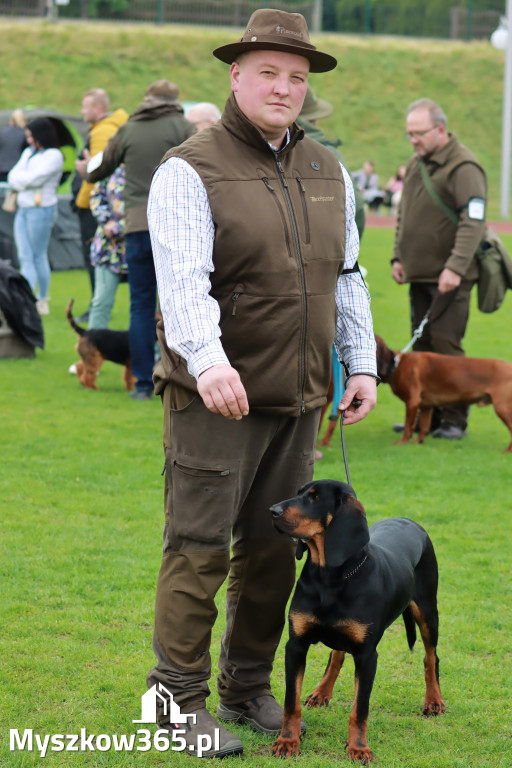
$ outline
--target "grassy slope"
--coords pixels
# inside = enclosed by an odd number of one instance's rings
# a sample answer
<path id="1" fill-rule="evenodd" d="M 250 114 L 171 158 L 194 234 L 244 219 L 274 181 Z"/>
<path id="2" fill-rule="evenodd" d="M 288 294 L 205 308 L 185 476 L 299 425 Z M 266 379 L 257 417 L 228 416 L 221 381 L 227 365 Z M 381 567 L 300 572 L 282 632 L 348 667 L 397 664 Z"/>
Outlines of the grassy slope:
<path id="1" fill-rule="evenodd" d="M 403 138 L 405 109 L 409 102 L 424 95 L 440 101 L 448 115 L 450 126 L 479 157 L 489 175 L 491 217 L 498 217 L 499 195 L 503 54 L 494 50 L 488 42 L 469 43 L 391 38 L 372 38 L 326 35 L 314 42 L 338 57 L 340 65 L 334 72 L 310 77 L 318 94 L 332 102 L 335 108 L 333 115 L 321 123 L 328 135 L 342 138 L 347 165 L 354 170 L 367 158 L 373 158 L 383 183 L 410 154 L 409 143 Z M 0 19 L 0 108 L 28 105 L 47 106 L 77 113 L 83 91 L 92 86 L 105 87 L 110 93 L 113 105 L 132 110 L 139 102 L 148 83 L 157 78 L 166 77 L 179 83 L 183 100 L 211 100 L 222 106 L 229 92 L 227 68 L 211 56 L 211 49 L 235 38 L 234 30 L 195 28 L 180 26 L 163 27 L 101 24 L 12 22 Z"/>

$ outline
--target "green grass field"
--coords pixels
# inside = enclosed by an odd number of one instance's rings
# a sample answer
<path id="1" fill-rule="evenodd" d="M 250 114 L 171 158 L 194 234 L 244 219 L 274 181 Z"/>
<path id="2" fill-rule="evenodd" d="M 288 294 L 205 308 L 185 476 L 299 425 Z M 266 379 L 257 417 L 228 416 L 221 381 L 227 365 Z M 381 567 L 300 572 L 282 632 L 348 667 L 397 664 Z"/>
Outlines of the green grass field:
<path id="1" fill-rule="evenodd" d="M 153 663 L 151 644 L 154 592 L 159 564 L 163 493 L 160 402 L 132 402 L 123 389 L 119 367 L 106 363 L 98 379 L 100 391 L 85 390 L 67 370 L 75 358 L 75 337 L 63 314 L 71 296 L 78 314 L 88 301 L 88 281 L 84 271 L 54 273 L 51 288 L 51 315 L 44 318 L 46 349 L 31 360 L 0 360 L 1 465 L 0 524 L 0 768 L 29 768 L 42 762 L 37 752 L 9 751 L 9 729 L 32 729 L 39 734 L 130 734 L 136 731 L 146 674 Z M 448 713 L 429 721 L 420 716 L 424 691 L 421 641 L 410 655 L 401 621 L 390 627 L 379 647 L 379 666 L 370 709 L 369 740 L 382 768 L 508 768 L 512 761 L 510 708 L 511 672 L 511 492 L 512 456 L 501 453 L 509 441 L 509 433 L 490 408 L 472 408 L 469 436 L 458 444 L 427 439 L 424 445 L 393 446 L 392 423 L 403 418 L 403 404 L 382 384 L 377 408 L 364 422 L 347 429 L 346 439 L 352 482 L 371 522 L 391 515 L 411 516 L 427 528 L 436 546 L 440 569 L 440 633 L 441 685 Z M 409 340 L 406 289 L 396 286 L 389 277 L 392 231 L 369 229 L 362 242 L 361 261 L 368 269 L 375 328 L 392 347 L 402 347 Z M 329 709 L 305 712 L 308 731 L 295 764 L 320 768 L 348 764 L 344 749 L 353 694 L 353 662 L 348 659 Z M 466 340 L 467 354 L 511 359 L 512 299 L 510 295 L 498 313 L 487 317 L 473 310 Z M 48 752 L 45 766 L 142 767 L 191 765 L 188 755 L 150 752 Z M 257 768 L 277 765 L 269 753 L 272 740 L 235 726 L 245 745 L 244 764 Z M 316 477 L 345 478 L 338 433 L 316 468 Z M 303 696 L 317 684 L 327 661 L 327 649 L 315 646 L 309 654 Z M 128 288 L 120 286 L 112 327 L 125 328 L 128 321 Z M 273 679 L 274 692 L 281 700 L 284 692 L 283 642 L 279 648 Z M 220 616 L 213 639 L 213 659 L 217 660 L 224 596 L 219 595 Z M 208 705 L 215 712 L 218 699 L 214 687 Z M 241 765 L 239 758 L 229 758 L 225 765 Z M 512 237 L 503 238 L 512 249 Z"/>
<path id="2" fill-rule="evenodd" d="M 455 41 L 324 34 L 313 38 L 313 42 L 336 57 L 340 64 L 334 72 L 311 76 L 310 82 L 319 95 L 333 103 L 334 113 L 320 124 L 328 136 L 343 139 L 342 150 L 350 170 L 359 169 L 366 158 L 374 160 L 382 185 L 411 154 L 410 143 L 404 138 L 406 106 L 413 100 L 426 96 L 441 102 L 448 116 L 450 129 L 476 154 L 486 170 L 489 182 L 489 218 L 498 218 L 499 200 L 504 53 L 494 50 L 488 41 L 466 43 Z M 140 103 L 147 85 L 155 79 L 165 77 L 178 83 L 184 100 L 213 101 L 222 108 L 229 93 L 228 67 L 210 55 L 215 46 L 238 39 L 239 30 L 201 27 L 69 22 L 52 23 L 10 19 L 0 19 L 0 110 L 29 105 L 55 108 L 78 115 L 83 92 L 90 87 L 105 87 L 110 94 L 113 108 L 123 107 L 130 112 Z"/>

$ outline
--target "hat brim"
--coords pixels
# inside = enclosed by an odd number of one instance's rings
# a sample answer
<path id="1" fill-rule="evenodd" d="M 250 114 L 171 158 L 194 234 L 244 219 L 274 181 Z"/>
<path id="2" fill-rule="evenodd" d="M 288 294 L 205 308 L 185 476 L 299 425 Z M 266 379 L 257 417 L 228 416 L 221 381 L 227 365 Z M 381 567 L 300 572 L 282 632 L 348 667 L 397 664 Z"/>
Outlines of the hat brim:
<path id="1" fill-rule="evenodd" d="M 307 120 L 314 120 L 323 118 L 328 116 L 332 114 L 333 110 L 333 106 L 327 101 L 317 97 L 314 106 L 309 112 L 302 111 L 299 115 Z"/>
<path id="2" fill-rule="evenodd" d="M 295 54 L 306 58 L 310 63 L 310 72 L 315 73 L 320 73 L 333 70 L 337 65 L 337 60 L 328 54 L 319 51 L 312 47 L 306 47 L 300 44 L 284 44 L 270 40 L 266 40 L 260 37 L 257 41 L 251 42 L 238 42 L 221 46 L 213 51 L 214 56 L 225 63 L 232 64 L 240 54 L 258 50 L 272 50 Z"/>

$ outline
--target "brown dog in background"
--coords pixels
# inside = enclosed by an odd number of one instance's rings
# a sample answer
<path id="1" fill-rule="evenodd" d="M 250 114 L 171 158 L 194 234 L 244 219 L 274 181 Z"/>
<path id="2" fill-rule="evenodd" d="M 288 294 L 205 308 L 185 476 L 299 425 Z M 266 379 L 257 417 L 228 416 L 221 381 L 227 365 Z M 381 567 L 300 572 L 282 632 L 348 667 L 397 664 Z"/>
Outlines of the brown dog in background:
<path id="1" fill-rule="evenodd" d="M 406 412 L 404 431 L 402 437 L 397 443 L 406 443 L 412 436 L 419 411 L 419 427 L 418 442 L 422 443 L 430 430 L 433 408 L 454 404 L 476 404 L 483 406 L 492 403 L 496 413 L 511 432 L 511 442 L 504 452 L 512 452 L 512 363 L 496 359 L 487 359 L 451 356 L 428 352 L 412 352 L 401 354 L 388 348 L 382 338 L 376 335 L 377 349 L 377 372 L 382 381 L 389 384 L 394 394 L 405 402 Z"/>
<path id="2" fill-rule="evenodd" d="M 132 376 L 129 341 L 129 332 L 109 329 L 95 329 L 87 330 L 78 325 L 72 315 L 73 298 L 69 303 L 66 312 L 66 316 L 71 326 L 78 336 L 78 340 L 75 348 L 81 359 L 76 365 L 78 378 L 83 386 L 97 390 L 96 377 L 105 359 L 123 366 L 122 379 L 125 383 L 126 390 L 133 390 L 135 380 Z"/>

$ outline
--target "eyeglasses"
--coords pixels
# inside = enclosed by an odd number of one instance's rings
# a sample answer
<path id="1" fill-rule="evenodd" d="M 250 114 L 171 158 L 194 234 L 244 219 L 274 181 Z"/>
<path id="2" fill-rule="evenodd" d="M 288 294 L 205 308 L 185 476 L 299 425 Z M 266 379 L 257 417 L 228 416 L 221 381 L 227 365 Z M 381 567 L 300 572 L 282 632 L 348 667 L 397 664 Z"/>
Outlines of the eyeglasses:
<path id="1" fill-rule="evenodd" d="M 426 134 L 439 127 L 438 125 L 435 125 L 423 131 L 418 131 L 406 132 L 405 134 L 405 138 L 410 140 L 414 138 L 420 138 L 426 135 Z"/>

